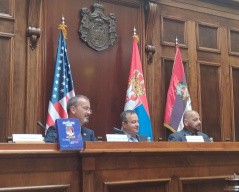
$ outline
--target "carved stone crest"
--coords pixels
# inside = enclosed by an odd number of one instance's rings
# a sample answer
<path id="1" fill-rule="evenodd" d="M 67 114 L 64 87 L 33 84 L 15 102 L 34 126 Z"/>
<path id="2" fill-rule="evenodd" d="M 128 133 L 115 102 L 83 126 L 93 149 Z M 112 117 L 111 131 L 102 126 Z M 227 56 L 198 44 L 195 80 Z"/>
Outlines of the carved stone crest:
<path id="1" fill-rule="evenodd" d="M 106 49 L 113 45 L 115 42 L 117 38 L 116 27 L 116 18 L 115 14 L 111 13 L 107 16 L 104 15 L 104 7 L 102 4 L 98 3 L 94 3 L 92 6 L 94 11 L 92 14 L 87 8 L 82 8 L 81 10 L 81 14 L 82 18 L 81 23 L 79 30 L 81 37 L 82 40 L 87 43 L 88 46 L 97 51 L 101 51 Z"/>

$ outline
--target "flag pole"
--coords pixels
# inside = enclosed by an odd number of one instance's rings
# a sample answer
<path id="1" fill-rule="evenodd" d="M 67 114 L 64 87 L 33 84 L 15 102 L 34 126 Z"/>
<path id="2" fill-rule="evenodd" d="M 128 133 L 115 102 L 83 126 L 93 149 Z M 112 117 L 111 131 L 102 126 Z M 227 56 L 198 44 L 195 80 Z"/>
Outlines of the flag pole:
<path id="1" fill-rule="evenodd" d="M 136 32 L 136 29 L 134 25 L 133 32 L 133 38 L 135 38 L 137 43 L 139 42 L 139 38 Z"/>
<path id="2" fill-rule="evenodd" d="M 65 19 L 63 15 L 62 14 L 61 23 L 58 28 L 58 29 L 62 30 L 62 32 L 64 36 L 65 39 L 67 39 L 67 33 L 66 28 L 67 26 L 65 24 Z"/>
<path id="3" fill-rule="evenodd" d="M 55 120 L 61 118 L 66 118 L 68 117 L 67 112 L 67 104 L 68 100 L 74 96 L 75 96 L 75 92 L 74 88 L 72 75 L 70 67 L 70 64 L 67 52 L 66 41 L 65 42 L 67 32 L 66 30 L 65 19 L 62 15 L 61 22 L 61 23 L 58 28 L 60 32 L 56 57 L 55 66 L 54 78 L 53 82 L 51 98 L 50 98 L 49 102 L 47 118 L 46 126 L 47 128 L 55 124 Z"/>
<path id="4" fill-rule="evenodd" d="M 136 35 L 136 29 L 134 25 L 133 31 L 133 35 Z"/>

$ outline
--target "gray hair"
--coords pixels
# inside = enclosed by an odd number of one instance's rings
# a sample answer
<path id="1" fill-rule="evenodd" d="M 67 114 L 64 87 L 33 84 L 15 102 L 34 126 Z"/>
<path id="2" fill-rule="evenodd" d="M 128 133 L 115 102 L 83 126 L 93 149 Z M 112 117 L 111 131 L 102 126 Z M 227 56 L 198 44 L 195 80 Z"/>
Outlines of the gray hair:
<path id="1" fill-rule="evenodd" d="M 78 99 L 83 98 L 81 99 L 85 99 L 89 101 L 90 101 L 89 98 L 83 95 L 77 95 L 68 100 L 67 107 L 67 112 L 69 115 L 71 106 L 75 106 L 76 108 L 78 100 Z"/>
<path id="2" fill-rule="evenodd" d="M 127 111 L 123 111 L 120 115 L 120 119 L 122 123 L 123 122 L 127 123 L 127 120 L 126 115 L 129 114 L 138 114 L 133 110 L 125 110 Z"/>

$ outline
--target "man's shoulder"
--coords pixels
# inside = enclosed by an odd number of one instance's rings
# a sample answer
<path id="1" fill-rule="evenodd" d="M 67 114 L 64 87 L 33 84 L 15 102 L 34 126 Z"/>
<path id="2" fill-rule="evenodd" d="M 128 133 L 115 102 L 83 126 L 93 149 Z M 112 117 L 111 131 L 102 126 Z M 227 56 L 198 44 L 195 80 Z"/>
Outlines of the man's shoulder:
<path id="1" fill-rule="evenodd" d="M 55 130 L 56 130 L 56 125 L 52 125 L 47 129 L 52 131 Z"/>
<path id="2" fill-rule="evenodd" d="M 183 130 L 179 130 L 181 131 L 177 131 L 171 134 L 171 135 L 175 136 L 179 136 L 183 135 L 185 131 Z"/>
<path id="3" fill-rule="evenodd" d="M 197 133 L 198 135 L 209 136 L 206 134 L 198 131 Z"/>
<path id="4" fill-rule="evenodd" d="M 185 141 L 185 131 L 183 130 L 176 132 L 170 134 L 168 138 L 168 141 Z"/>
<path id="5" fill-rule="evenodd" d="M 91 132 L 95 132 L 94 131 L 88 128 L 82 126 L 82 128 L 81 126 L 82 132 L 89 132 L 87 133 Z"/>
<path id="6" fill-rule="evenodd" d="M 147 136 L 139 134 L 140 141 L 147 141 Z"/>

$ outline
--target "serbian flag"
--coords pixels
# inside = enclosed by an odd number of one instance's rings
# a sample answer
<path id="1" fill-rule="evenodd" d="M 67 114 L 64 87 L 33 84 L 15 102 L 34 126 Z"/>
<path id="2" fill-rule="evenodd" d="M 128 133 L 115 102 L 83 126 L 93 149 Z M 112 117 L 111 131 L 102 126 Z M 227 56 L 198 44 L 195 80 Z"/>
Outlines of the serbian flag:
<path id="1" fill-rule="evenodd" d="M 173 69 L 170 83 L 167 95 L 167 99 L 165 113 L 164 122 L 164 126 L 168 128 L 173 132 L 179 131 L 183 129 L 183 116 L 184 112 L 188 110 L 192 110 L 190 97 L 187 86 L 187 82 L 185 76 L 184 69 L 181 57 L 180 51 L 178 45 L 176 45 L 176 52 Z"/>
<path id="2" fill-rule="evenodd" d="M 141 134 L 147 136 L 151 138 L 151 140 L 153 139 L 152 135 L 152 131 L 150 118 L 147 99 L 146 95 L 146 91 L 144 81 L 141 62 L 138 48 L 136 40 L 136 37 L 133 38 L 133 43 L 132 54 L 130 71 L 129 75 L 128 86 L 126 96 L 126 100 L 124 110 L 133 110 L 137 113 L 139 120 L 139 134 Z"/>
<path id="3" fill-rule="evenodd" d="M 65 32 L 65 30 L 61 30 L 59 39 L 58 43 L 58 47 L 57 51 L 55 69 L 54 78 L 52 90 L 51 98 L 49 102 L 48 113 L 47 117 L 46 128 L 50 126 L 55 124 L 55 120 L 61 118 L 67 118 L 67 103 L 69 99 L 75 95 L 74 87 L 73 82 L 70 66 L 69 59 L 68 59 L 66 43 L 64 36 L 63 31 Z"/>

